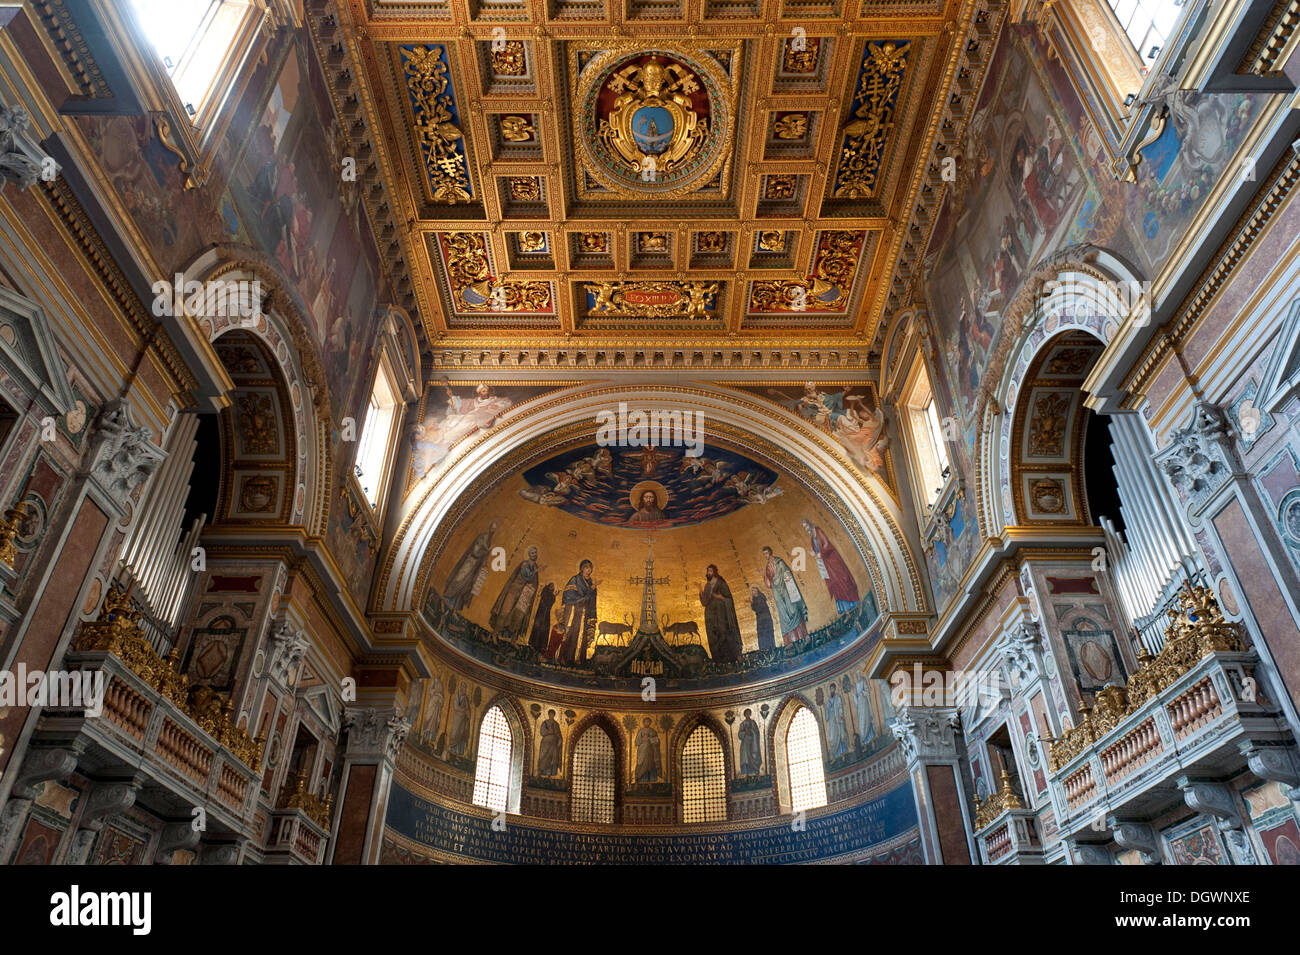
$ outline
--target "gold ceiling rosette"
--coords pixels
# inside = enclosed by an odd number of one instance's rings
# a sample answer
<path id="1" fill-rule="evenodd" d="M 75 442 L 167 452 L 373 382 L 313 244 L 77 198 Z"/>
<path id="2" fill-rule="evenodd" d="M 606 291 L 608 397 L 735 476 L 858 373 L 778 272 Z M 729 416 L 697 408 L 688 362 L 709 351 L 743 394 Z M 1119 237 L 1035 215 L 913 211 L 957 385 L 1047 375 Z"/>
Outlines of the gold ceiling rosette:
<path id="1" fill-rule="evenodd" d="M 594 180 L 623 199 L 644 195 L 675 197 L 692 193 L 711 183 L 730 158 L 734 141 L 735 86 L 726 69 L 706 53 L 689 53 L 666 46 L 651 49 L 624 48 L 597 52 L 583 64 L 577 76 L 576 100 L 580 113 L 575 127 L 575 144 L 580 162 Z M 731 69 L 737 68 L 732 56 Z"/>

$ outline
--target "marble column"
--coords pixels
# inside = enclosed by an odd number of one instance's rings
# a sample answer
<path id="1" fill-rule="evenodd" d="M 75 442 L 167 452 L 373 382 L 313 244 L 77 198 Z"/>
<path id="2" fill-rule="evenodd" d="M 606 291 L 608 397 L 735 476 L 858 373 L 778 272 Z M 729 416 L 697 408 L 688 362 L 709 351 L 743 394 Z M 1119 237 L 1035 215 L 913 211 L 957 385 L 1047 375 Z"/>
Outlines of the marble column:
<path id="1" fill-rule="evenodd" d="M 891 728 L 902 749 L 913 788 L 926 864 L 970 865 L 976 857 L 972 828 L 973 809 L 967 805 L 967 796 L 961 781 L 959 749 L 960 722 L 956 708 L 905 706 L 899 709 Z"/>
<path id="2" fill-rule="evenodd" d="M 397 754 L 411 726 L 400 707 L 351 706 L 343 716 L 346 739 L 339 796 L 327 859 L 332 864 L 378 864 L 382 838 L 382 830 Z"/>

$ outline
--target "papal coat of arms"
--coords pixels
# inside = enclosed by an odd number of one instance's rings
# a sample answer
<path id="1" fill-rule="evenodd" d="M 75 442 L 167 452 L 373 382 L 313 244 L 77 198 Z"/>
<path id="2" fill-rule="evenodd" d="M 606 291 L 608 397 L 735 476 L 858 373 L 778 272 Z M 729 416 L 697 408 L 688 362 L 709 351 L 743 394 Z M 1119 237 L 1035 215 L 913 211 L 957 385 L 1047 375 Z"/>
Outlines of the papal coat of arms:
<path id="1" fill-rule="evenodd" d="M 637 51 L 601 51 L 581 64 L 577 94 L 582 121 L 574 126 L 579 155 L 591 178 L 617 194 L 685 195 L 713 182 L 732 151 L 733 83 L 727 71 L 712 57 L 663 48 Z"/>
<path id="2" fill-rule="evenodd" d="M 690 96 L 701 89 L 690 70 L 680 64 L 667 62 L 661 57 L 653 56 L 643 64 L 634 63 L 615 72 L 604 84 L 604 90 L 616 94 L 612 105 L 599 122 L 599 133 L 603 141 L 627 163 L 630 169 L 646 178 L 658 171 L 669 172 L 690 155 L 709 136 L 708 119 L 696 112 Z"/>

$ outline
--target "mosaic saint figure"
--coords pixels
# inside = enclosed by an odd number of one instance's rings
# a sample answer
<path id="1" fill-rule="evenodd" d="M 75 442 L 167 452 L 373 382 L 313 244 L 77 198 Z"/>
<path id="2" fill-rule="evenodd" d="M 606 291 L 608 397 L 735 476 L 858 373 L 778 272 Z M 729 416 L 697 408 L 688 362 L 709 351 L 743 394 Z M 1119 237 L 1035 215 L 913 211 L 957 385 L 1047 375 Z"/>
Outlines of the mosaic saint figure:
<path id="1" fill-rule="evenodd" d="M 661 778 L 662 772 L 660 737 L 651 724 L 651 719 L 646 717 L 635 739 L 637 754 L 635 776 L 638 783 L 655 783 Z"/>
<path id="2" fill-rule="evenodd" d="M 560 653 L 565 636 L 567 632 L 563 622 L 567 612 L 567 608 L 562 605 L 555 610 L 555 624 L 551 627 L 546 648 L 543 655 L 547 661 L 556 661 Z"/>
<path id="3" fill-rule="evenodd" d="M 776 603 L 784 645 L 807 638 L 807 608 L 792 570 L 784 559 L 775 556 L 771 547 L 763 547 L 762 552 L 766 562 L 763 577 L 765 585 L 771 590 Z"/>
<path id="4" fill-rule="evenodd" d="M 533 605 L 537 595 L 539 567 L 537 560 L 538 548 L 534 546 L 529 548 L 526 559 L 512 571 L 493 606 L 490 618 L 490 625 L 493 630 L 512 640 L 525 630 L 532 613 Z"/>
<path id="5" fill-rule="evenodd" d="M 740 742 L 740 770 L 742 776 L 757 775 L 761 773 L 762 767 L 762 761 L 760 745 L 760 731 L 756 722 L 752 718 L 752 710 L 746 708 L 743 713 L 744 718 L 740 724 L 738 731 Z"/>
<path id="6" fill-rule="evenodd" d="M 538 752 L 538 771 L 540 776 L 547 777 L 553 777 L 558 774 L 561 763 L 561 746 L 562 740 L 560 727 L 555 718 L 555 709 L 549 709 L 547 717 L 540 726 L 540 740 Z"/>
<path id="7" fill-rule="evenodd" d="M 661 522 L 666 519 L 666 515 L 660 504 L 657 492 L 652 488 L 645 488 L 635 499 L 636 508 L 628 523 L 633 524 L 651 524 Z"/>
<path id="8" fill-rule="evenodd" d="M 833 682 L 829 687 L 829 694 L 825 704 L 825 714 L 828 751 L 831 759 L 836 758 L 849 750 L 849 746 L 844 717 L 843 699 L 836 694 L 836 687 Z"/>
<path id="9" fill-rule="evenodd" d="M 775 648 L 773 621 L 767 600 L 756 585 L 751 587 L 751 608 L 755 616 L 758 648 L 761 651 L 771 650 Z"/>
<path id="10" fill-rule="evenodd" d="M 437 741 L 440 730 L 445 699 L 442 681 L 438 676 L 434 674 L 426 684 L 425 713 L 420 735 L 421 741 L 436 746 Z"/>
<path id="11" fill-rule="evenodd" d="M 596 624 L 597 583 L 592 580 L 593 566 L 591 560 L 582 560 L 578 571 L 566 585 L 562 595 L 562 622 L 565 629 L 565 636 L 559 655 L 561 664 L 575 666 L 586 661 L 588 647 L 594 635 Z"/>
<path id="12" fill-rule="evenodd" d="M 536 611 L 530 633 L 529 646 L 539 654 L 545 654 L 547 649 L 551 612 L 555 602 L 555 587 L 554 583 L 549 583 L 542 588 L 538 598 Z"/>
<path id="13" fill-rule="evenodd" d="M 478 535 L 456 564 L 444 587 L 443 596 L 448 608 L 459 611 L 467 606 L 480 591 L 486 579 L 492 548 L 492 539 L 499 525 L 493 520 L 486 531 Z"/>
<path id="14" fill-rule="evenodd" d="M 715 662 L 728 663 L 738 661 L 741 653 L 741 636 L 732 596 L 726 581 L 719 574 L 716 565 L 711 564 L 706 567 L 706 581 L 698 596 L 705 612 L 705 625 L 710 655 Z"/>
<path id="15" fill-rule="evenodd" d="M 448 743 L 448 747 L 451 754 L 461 756 L 465 754 L 469 737 L 470 703 L 466 687 L 466 682 L 462 680 L 458 685 L 452 706 L 453 714 Z"/>
<path id="16" fill-rule="evenodd" d="M 823 529 L 804 518 L 802 522 L 803 529 L 809 536 L 819 573 L 826 585 L 831 597 L 835 600 L 837 611 L 842 614 L 856 606 L 860 599 L 856 582 L 843 559 Z"/>
<path id="17" fill-rule="evenodd" d="M 866 746 L 867 742 L 874 737 L 875 729 L 870 698 L 869 684 L 863 674 L 858 673 L 854 690 L 854 702 L 857 713 L 858 738 L 860 746 Z"/>

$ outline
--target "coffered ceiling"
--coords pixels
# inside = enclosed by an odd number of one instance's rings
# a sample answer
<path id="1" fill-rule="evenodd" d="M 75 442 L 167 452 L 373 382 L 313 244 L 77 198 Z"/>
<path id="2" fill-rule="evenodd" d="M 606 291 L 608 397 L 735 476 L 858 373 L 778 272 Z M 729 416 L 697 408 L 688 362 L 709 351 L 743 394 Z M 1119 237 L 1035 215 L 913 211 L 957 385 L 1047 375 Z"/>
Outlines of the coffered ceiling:
<path id="1" fill-rule="evenodd" d="M 318 5 L 312 23 L 335 100 L 352 125 L 342 133 L 360 163 L 360 179 L 395 286 L 422 320 L 435 349 L 489 343 L 524 351 L 622 340 L 737 344 L 870 342 L 884 315 L 904 304 L 943 187 L 942 158 L 957 142 L 1001 17 L 998 3 L 750 0 L 458 0 L 430 3 L 355 0 Z"/>

